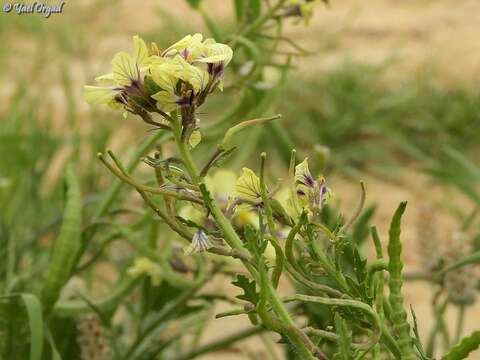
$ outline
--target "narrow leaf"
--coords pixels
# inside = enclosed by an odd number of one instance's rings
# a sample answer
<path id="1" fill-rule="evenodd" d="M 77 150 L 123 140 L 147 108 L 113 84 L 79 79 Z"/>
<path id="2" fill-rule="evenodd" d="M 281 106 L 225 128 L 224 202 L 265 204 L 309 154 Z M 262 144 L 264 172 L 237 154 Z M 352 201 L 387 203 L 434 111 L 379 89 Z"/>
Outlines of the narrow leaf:
<path id="1" fill-rule="evenodd" d="M 42 358 L 43 348 L 43 320 L 42 309 L 41 305 L 39 301 L 35 295 L 31 294 L 23 293 L 21 297 L 26 307 L 28 317 L 30 332 L 30 360 L 39 360 Z"/>

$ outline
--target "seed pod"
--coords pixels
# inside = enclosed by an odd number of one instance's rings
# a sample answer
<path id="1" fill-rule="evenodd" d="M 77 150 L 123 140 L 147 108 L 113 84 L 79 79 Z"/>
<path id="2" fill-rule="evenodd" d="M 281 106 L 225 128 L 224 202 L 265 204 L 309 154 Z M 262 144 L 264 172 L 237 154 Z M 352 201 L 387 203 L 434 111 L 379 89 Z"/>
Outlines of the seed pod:
<path id="1" fill-rule="evenodd" d="M 78 181 L 72 167 L 70 165 L 66 170 L 66 201 L 62 225 L 58 236 L 53 246 L 53 251 L 41 292 L 41 301 L 47 315 L 50 312 L 59 297 L 61 290 L 70 278 L 76 262 L 81 243 L 82 208 L 81 203 L 81 194 Z"/>
<path id="2" fill-rule="evenodd" d="M 413 343 L 410 334 L 410 326 L 407 320 L 407 315 L 403 305 L 403 298 L 401 293 L 402 283 L 402 275 L 401 273 L 403 266 L 401 259 L 402 246 L 400 240 L 400 231 L 401 219 L 406 207 L 406 202 L 402 202 L 396 211 L 392 219 L 389 232 L 389 238 L 388 249 L 389 261 L 388 270 L 390 275 L 389 282 L 390 293 L 389 300 L 392 310 L 392 321 L 394 329 L 399 337 L 397 341 L 400 349 L 402 360 L 414 360 L 416 357 L 413 348 Z"/>

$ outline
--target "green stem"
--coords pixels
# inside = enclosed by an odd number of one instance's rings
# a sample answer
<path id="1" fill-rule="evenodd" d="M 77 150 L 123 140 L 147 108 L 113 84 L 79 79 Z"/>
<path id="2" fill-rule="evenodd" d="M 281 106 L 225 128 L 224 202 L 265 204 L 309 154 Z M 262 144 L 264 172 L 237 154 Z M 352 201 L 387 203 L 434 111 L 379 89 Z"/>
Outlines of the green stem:
<path id="1" fill-rule="evenodd" d="M 261 156 L 260 181 L 261 193 L 262 201 L 264 206 L 265 214 L 267 218 L 267 224 L 270 234 L 270 241 L 275 250 L 275 267 L 272 276 L 271 280 L 274 288 L 278 287 L 279 280 L 281 275 L 283 271 L 284 261 L 284 255 L 282 249 L 278 240 L 276 236 L 276 230 L 270 200 L 265 182 L 265 167 L 266 153 L 262 153 Z"/>
<path id="2" fill-rule="evenodd" d="M 458 343 L 461 337 L 464 325 L 465 313 L 465 307 L 464 305 L 460 305 L 458 308 L 458 317 L 456 329 L 455 341 L 453 342 Z"/>
<path id="3" fill-rule="evenodd" d="M 374 310 L 368 305 L 359 301 L 347 299 L 337 299 L 314 296 L 300 294 L 296 294 L 296 295 L 284 297 L 283 302 L 297 301 L 310 302 L 318 303 L 326 305 L 333 306 L 350 307 L 359 309 L 367 313 L 373 320 L 373 325 L 376 330 L 374 334 L 369 341 L 362 345 L 362 349 L 369 349 L 373 347 L 379 340 L 382 333 L 380 320 L 378 316 Z"/>
<path id="4" fill-rule="evenodd" d="M 122 180 L 118 179 L 114 183 L 103 198 L 100 204 L 94 213 L 91 221 L 96 221 L 106 214 L 111 207 L 113 203 L 118 196 L 122 188 L 125 184 Z M 132 172 L 135 169 L 139 162 L 139 158 L 145 154 L 157 141 L 160 142 L 167 140 L 169 137 L 167 133 L 163 132 L 156 132 L 139 147 L 132 156 L 127 164 L 126 169 L 128 172 Z"/>
<path id="5" fill-rule="evenodd" d="M 174 119 L 173 130 L 176 144 L 185 167 L 193 183 L 198 186 L 201 192 L 205 206 L 209 209 L 217 224 L 222 231 L 226 242 L 234 249 L 240 250 L 244 250 L 243 243 L 234 229 L 232 225 L 212 198 L 203 180 L 199 175 L 187 144 L 182 141 L 181 136 L 182 130 L 181 123 L 176 114 L 171 114 Z M 283 305 L 271 283 L 267 280 L 267 290 L 269 299 L 273 309 L 283 322 L 290 327 L 295 328 L 294 322 Z M 307 347 L 296 331 L 290 331 L 287 335 L 302 356 L 308 360 L 314 360 L 315 358 Z M 258 273 L 250 263 L 243 261 L 244 266 L 257 281 L 259 280 Z"/>
<path id="6" fill-rule="evenodd" d="M 174 359 L 177 360 L 190 360 L 198 357 L 202 355 L 210 353 L 224 349 L 229 347 L 233 344 L 237 342 L 263 332 L 266 330 L 261 327 L 252 327 L 240 331 L 233 334 L 198 347 L 187 353 L 179 356 Z"/>

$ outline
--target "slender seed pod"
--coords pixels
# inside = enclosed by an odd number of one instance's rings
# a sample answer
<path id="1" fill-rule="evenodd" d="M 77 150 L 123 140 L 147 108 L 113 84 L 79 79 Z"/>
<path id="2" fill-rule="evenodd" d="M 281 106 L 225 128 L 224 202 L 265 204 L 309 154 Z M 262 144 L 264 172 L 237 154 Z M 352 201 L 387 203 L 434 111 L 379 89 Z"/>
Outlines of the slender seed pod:
<path id="1" fill-rule="evenodd" d="M 470 335 L 463 338 L 461 342 L 452 347 L 442 358 L 442 360 L 456 360 L 467 359 L 470 353 L 475 350 L 480 346 L 480 331 L 475 331 Z"/>
<path id="2" fill-rule="evenodd" d="M 58 236 L 54 244 L 53 251 L 41 292 L 41 300 L 47 315 L 49 313 L 58 299 L 62 289 L 69 279 L 75 266 L 77 256 L 81 243 L 81 233 L 82 217 L 81 196 L 80 187 L 76 176 L 71 165 L 66 170 L 66 201 L 62 225 Z"/>
<path id="3" fill-rule="evenodd" d="M 407 203 L 403 201 L 397 209 L 390 224 L 388 250 L 389 260 L 388 269 L 390 274 L 389 285 L 390 293 L 389 300 L 392 310 L 391 318 L 394 330 L 398 337 L 398 344 L 400 349 L 402 360 L 411 360 L 416 359 L 413 347 L 413 343 L 410 334 L 410 326 L 407 320 L 407 314 L 403 306 L 403 298 L 401 293 L 402 283 L 402 277 L 401 273 L 403 266 L 401 259 L 401 254 L 402 248 L 400 240 L 400 232 L 401 218 L 405 210 Z"/>

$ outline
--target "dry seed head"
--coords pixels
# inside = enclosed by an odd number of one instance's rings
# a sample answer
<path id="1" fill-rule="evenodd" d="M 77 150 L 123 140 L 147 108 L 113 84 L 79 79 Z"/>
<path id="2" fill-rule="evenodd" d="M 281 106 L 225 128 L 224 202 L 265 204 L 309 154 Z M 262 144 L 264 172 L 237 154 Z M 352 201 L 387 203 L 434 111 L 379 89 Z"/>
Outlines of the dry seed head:
<path id="1" fill-rule="evenodd" d="M 425 206 L 420 209 L 418 213 L 416 225 L 416 235 L 420 264 L 425 272 L 432 273 L 439 262 L 440 258 L 439 246 L 441 245 L 442 240 L 439 236 L 437 229 L 437 223 L 435 213 L 431 207 Z"/>
<path id="2" fill-rule="evenodd" d="M 444 285 L 450 299 L 454 303 L 460 305 L 467 305 L 472 304 L 475 300 L 476 291 L 478 284 L 478 275 L 474 266 L 475 265 L 468 265 L 452 270 L 446 273 L 444 281 Z M 460 232 L 455 232 L 452 236 L 449 245 L 444 254 L 447 265 L 460 259 L 471 253 L 472 249 L 464 234 Z"/>
<path id="3" fill-rule="evenodd" d="M 77 321 L 77 329 L 78 333 L 77 340 L 80 350 L 80 356 L 81 360 L 101 360 L 109 358 L 110 350 L 108 346 L 106 336 L 102 325 L 97 316 L 89 315 Z"/>

